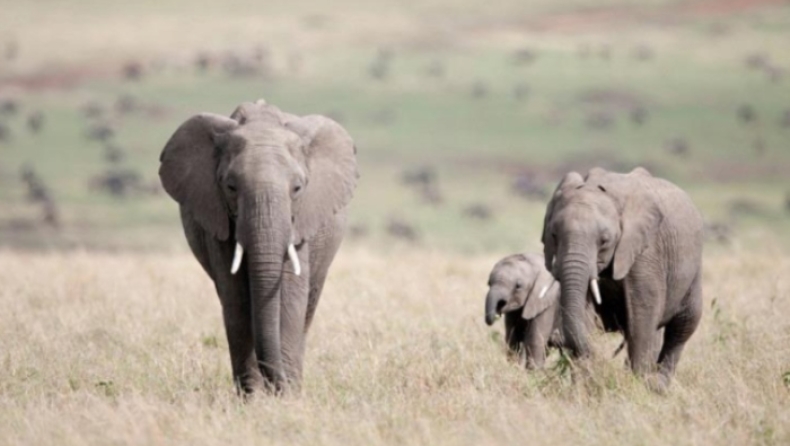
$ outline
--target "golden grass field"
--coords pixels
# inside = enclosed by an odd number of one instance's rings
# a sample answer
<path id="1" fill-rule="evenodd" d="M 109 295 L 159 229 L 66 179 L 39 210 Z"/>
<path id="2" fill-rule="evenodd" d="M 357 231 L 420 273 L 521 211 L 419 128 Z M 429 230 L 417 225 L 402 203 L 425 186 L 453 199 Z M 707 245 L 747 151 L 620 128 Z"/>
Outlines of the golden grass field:
<path id="1" fill-rule="evenodd" d="M 705 261 L 705 313 L 699 330 L 690 341 L 670 392 L 664 397 L 652 393 L 624 367 L 624 355 L 608 360 L 620 337 L 612 334 L 597 340 L 600 354 L 588 379 L 575 381 L 558 365 L 530 375 L 505 359 L 501 323 L 489 329 L 482 320 L 486 277 L 497 256 L 464 257 L 435 251 L 395 247 L 383 253 L 347 244 L 335 262 L 309 338 L 303 394 L 300 398 L 260 398 L 244 404 L 234 393 L 218 301 L 210 282 L 189 253 L 128 254 L 70 253 L 32 254 L 0 251 L 0 444 L 308 444 L 731 444 L 789 444 L 790 435 L 790 258 L 780 253 L 739 251 L 736 247 L 707 254 Z"/>

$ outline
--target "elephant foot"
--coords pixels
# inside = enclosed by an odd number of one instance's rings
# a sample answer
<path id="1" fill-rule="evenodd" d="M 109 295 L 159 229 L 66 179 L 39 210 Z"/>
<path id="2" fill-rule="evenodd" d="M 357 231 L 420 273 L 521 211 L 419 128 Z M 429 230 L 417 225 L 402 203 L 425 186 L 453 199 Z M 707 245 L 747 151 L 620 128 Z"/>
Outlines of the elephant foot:
<path id="1" fill-rule="evenodd" d="M 671 378 L 663 373 L 652 373 L 645 376 L 645 383 L 648 389 L 655 393 L 659 395 L 665 395 L 668 393 L 671 382 Z"/>
<path id="2" fill-rule="evenodd" d="M 519 366 L 525 366 L 525 356 L 523 351 L 518 351 L 508 350 L 506 356 L 508 362 L 515 364 Z"/>
<path id="3" fill-rule="evenodd" d="M 237 394 L 246 401 L 251 398 L 256 394 L 265 393 L 266 387 L 262 377 L 258 374 L 257 379 L 253 376 L 252 378 L 241 377 L 237 377 L 234 380 Z"/>
<path id="4" fill-rule="evenodd" d="M 263 382 L 261 387 L 254 393 L 258 394 L 282 398 L 297 397 L 301 396 L 301 379 L 284 379 L 273 382 L 267 379 Z"/>
<path id="5" fill-rule="evenodd" d="M 234 382 L 238 395 L 246 401 L 254 399 L 261 396 L 266 397 L 278 397 L 300 393 L 300 384 L 298 380 L 288 379 L 284 377 L 274 380 L 266 377 L 256 369 L 252 369 L 240 375 L 234 376 Z"/>
<path id="6" fill-rule="evenodd" d="M 591 358 L 577 358 L 571 364 L 571 378 L 573 383 L 578 385 L 581 384 L 586 384 L 593 377 L 592 368 L 592 362 Z"/>

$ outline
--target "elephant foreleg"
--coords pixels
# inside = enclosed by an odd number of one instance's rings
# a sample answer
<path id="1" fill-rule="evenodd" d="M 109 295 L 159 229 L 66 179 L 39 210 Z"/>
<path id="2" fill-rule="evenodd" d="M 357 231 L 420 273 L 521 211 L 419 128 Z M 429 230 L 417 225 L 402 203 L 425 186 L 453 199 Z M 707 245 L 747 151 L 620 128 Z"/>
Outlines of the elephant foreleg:
<path id="1" fill-rule="evenodd" d="M 347 223 L 346 211 L 342 211 L 337 214 L 332 222 L 321 228 L 316 236 L 311 240 L 309 258 L 312 273 L 310 279 L 307 311 L 305 317 L 304 333 L 309 330 L 323 289 L 330 265 L 341 245 Z"/>
<path id="2" fill-rule="evenodd" d="M 664 334 L 664 342 L 658 359 L 659 365 L 659 371 L 667 384 L 671 378 L 680 359 L 685 344 L 697 328 L 702 315 L 702 298 L 701 281 L 698 275 L 693 283 L 686 301 L 688 303 L 686 309 L 671 319 L 665 327 Z"/>
<path id="3" fill-rule="evenodd" d="M 264 380 L 259 370 L 254 349 L 253 335 L 251 323 L 249 299 L 245 302 L 240 304 L 234 303 L 223 303 L 223 318 L 229 346 L 234 381 L 239 392 L 248 394 L 263 388 Z"/>
<path id="4" fill-rule="evenodd" d="M 540 369 L 544 367 L 546 356 L 547 347 L 555 324 L 555 313 L 554 309 L 550 308 L 537 316 L 530 321 L 525 336 L 524 343 L 526 354 L 526 367 L 530 369 Z"/>
<path id="5" fill-rule="evenodd" d="M 292 273 L 293 267 L 290 261 L 286 261 L 285 268 L 282 293 L 280 330 L 284 371 L 291 390 L 298 392 L 301 384 L 305 346 L 305 323 L 308 304 L 308 298 L 309 278 L 311 274 L 310 264 L 306 261 L 309 256 L 310 247 L 306 243 L 298 249 L 297 254 L 300 258 L 301 272 L 299 277 Z"/>
<path id="6" fill-rule="evenodd" d="M 527 323 L 518 312 L 509 312 L 504 314 L 505 335 L 505 339 L 508 350 L 507 353 L 509 359 L 523 365 L 524 353 L 524 341 L 526 334 L 526 329 Z"/>
<path id="7" fill-rule="evenodd" d="M 264 387 L 264 379 L 259 369 L 254 348 L 254 338 L 252 326 L 250 297 L 247 285 L 246 274 L 242 271 L 233 276 L 230 272 L 232 260 L 232 246 L 212 245 L 208 251 L 213 273 L 216 288 L 222 307 L 224 324 L 230 352 L 232 369 L 235 383 L 239 392 L 251 393 Z"/>
<path id="8" fill-rule="evenodd" d="M 627 316 L 626 341 L 630 363 L 633 372 L 639 375 L 645 375 L 655 371 L 656 365 L 655 344 L 660 313 L 666 298 L 666 284 L 660 280 L 652 280 L 653 273 L 640 272 L 637 263 L 626 280 L 626 306 Z"/>

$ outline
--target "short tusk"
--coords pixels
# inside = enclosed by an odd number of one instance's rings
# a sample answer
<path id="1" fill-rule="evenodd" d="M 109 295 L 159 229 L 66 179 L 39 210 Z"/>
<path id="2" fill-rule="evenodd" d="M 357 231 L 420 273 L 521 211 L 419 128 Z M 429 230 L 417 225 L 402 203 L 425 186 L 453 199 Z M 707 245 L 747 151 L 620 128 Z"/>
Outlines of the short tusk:
<path id="1" fill-rule="evenodd" d="M 591 278 L 591 286 L 594 297 L 597 304 L 600 305 L 602 304 L 602 301 L 600 292 L 597 279 L 593 278 L 592 280 Z"/>
<path id="2" fill-rule="evenodd" d="M 244 251 L 242 245 L 237 242 L 236 245 L 233 259 L 231 269 L 231 273 L 235 275 L 238 271 L 240 267 L 242 260 Z"/>
<path id="3" fill-rule="evenodd" d="M 288 249 L 288 254 L 289 258 L 293 265 L 294 273 L 296 276 L 300 276 L 301 268 L 298 256 L 294 244 L 289 244 Z"/>
<path id="4" fill-rule="evenodd" d="M 552 282 L 544 286 L 541 290 L 539 295 L 539 299 L 543 299 L 546 295 L 549 289 L 553 286 L 556 281 L 554 280 L 552 280 Z"/>

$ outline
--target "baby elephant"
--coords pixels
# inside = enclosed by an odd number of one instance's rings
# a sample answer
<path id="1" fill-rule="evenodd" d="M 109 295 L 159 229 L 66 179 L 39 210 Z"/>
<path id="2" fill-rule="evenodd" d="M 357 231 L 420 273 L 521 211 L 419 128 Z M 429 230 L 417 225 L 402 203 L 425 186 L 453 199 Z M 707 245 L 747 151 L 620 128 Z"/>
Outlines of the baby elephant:
<path id="1" fill-rule="evenodd" d="M 489 277 L 489 290 L 486 298 L 485 319 L 487 324 L 491 325 L 504 313 L 507 344 L 512 355 L 519 356 L 523 353 L 526 360 L 526 367 L 531 369 L 544 367 L 547 347 L 561 347 L 563 343 L 561 335 L 560 285 L 546 268 L 543 255 L 529 253 L 511 255 L 499 261 L 494 267 Z"/>

